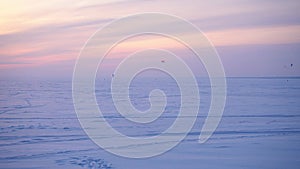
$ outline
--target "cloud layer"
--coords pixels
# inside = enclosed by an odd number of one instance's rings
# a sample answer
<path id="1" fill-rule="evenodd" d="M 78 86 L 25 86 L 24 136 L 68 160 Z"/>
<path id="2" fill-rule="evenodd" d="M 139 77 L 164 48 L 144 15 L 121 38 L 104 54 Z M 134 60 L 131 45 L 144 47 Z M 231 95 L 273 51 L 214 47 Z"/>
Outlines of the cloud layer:
<path id="1" fill-rule="evenodd" d="M 48 68 L 44 70 L 40 67 L 49 67 L 49 65 L 56 65 L 56 69 L 66 70 L 66 65 L 69 72 L 65 74 L 71 75 L 72 66 L 81 48 L 89 37 L 98 29 L 113 20 L 131 14 L 143 12 L 158 12 L 171 14 L 184 18 L 194 24 L 202 30 L 217 48 L 219 48 L 226 52 L 220 55 L 223 61 L 233 66 L 241 62 L 244 58 L 254 57 L 258 61 L 250 64 L 256 64 L 260 62 L 276 63 L 273 58 L 283 58 L 286 57 L 272 52 L 272 47 L 277 48 L 282 48 L 282 53 L 288 50 L 289 46 L 299 46 L 300 42 L 300 16 L 298 11 L 300 4 L 297 0 L 279 1 L 270 1 L 223 0 L 210 2 L 176 1 L 119 1 L 115 0 L 99 1 L 94 0 L 88 1 L 81 1 L 67 0 L 57 1 L 18 0 L 14 1 L 4 1 L 0 2 L 0 68 L 1 72 L 15 72 L 26 68 L 32 72 L 36 69 L 50 73 Z M 298 53 L 288 55 L 287 62 L 293 62 L 295 66 L 295 70 L 287 73 L 279 68 L 270 66 L 271 72 L 261 68 L 262 75 L 300 75 Z M 146 45 L 154 45 L 160 44 L 167 48 L 173 46 L 166 46 L 168 43 L 159 38 L 155 39 L 147 40 L 141 43 L 141 39 L 128 42 L 130 47 L 141 44 Z M 252 46 L 271 46 L 259 56 L 254 56 L 246 53 L 256 49 Z M 245 74 L 249 75 L 251 71 L 240 68 L 239 73 L 230 72 L 230 74 L 242 76 Z M 243 55 L 235 56 L 242 48 L 245 51 Z M 127 49 L 125 44 L 120 53 Z M 224 50 L 227 48 L 231 50 Z"/>

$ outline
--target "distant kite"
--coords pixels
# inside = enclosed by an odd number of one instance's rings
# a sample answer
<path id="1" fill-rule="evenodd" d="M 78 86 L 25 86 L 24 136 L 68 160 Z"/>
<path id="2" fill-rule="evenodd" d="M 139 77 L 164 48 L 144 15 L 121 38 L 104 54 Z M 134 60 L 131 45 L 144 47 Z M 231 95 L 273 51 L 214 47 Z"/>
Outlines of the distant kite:
<path id="1" fill-rule="evenodd" d="M 165 63 L 165 60 L 161 60 L 161 63 Z"/>
<path id="2" fill-rule="evenodd" d="M 289 65 L 292 67 L 293 67 L 293 64 Z"/>

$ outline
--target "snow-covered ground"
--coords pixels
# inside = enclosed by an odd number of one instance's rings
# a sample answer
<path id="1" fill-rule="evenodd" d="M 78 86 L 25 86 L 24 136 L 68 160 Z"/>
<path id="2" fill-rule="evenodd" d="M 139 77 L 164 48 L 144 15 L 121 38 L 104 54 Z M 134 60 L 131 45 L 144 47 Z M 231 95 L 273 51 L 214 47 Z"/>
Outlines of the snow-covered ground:
<path id="1" fill-rule="evenodd" d="M 300 168 L 300 78 L 227 78 L 228 92 L 226 105 L 222 120 L 218 128 L 206 144 L 199 144 L 197 139 L 207 113 L 210 101 L 209 84 L 204 80 L 199 79 L 201 103 L 199 115 L 194 127 L 185 139 L 178 146 L 163 154 L 155 157 L 144 159 L 132 159 L 119 157 L 108 153 L 92 142 L 82 129 L 77 118 L 73 105 L 72 94 L 72 83 L 65 81 L 54 81 L 38 80 L 34 81 L 18 80 L 0 80 L 0 168 L 100 168 L 107 169 L 111 168 L 118 169 L 195 169 L 246 168 L 251 169 L 256 168 L 265 169 Z M 179 90 L 174 81 L 168 79 L 164 81 L 152 79 L 148 81 L 142 80 L 133 81 L 130 91 L 133 105 L 138 109 L 143 110 L 149 108 L 148 93 L 151 89 L 159 87 L 165 91 L 168 98 L 168 104 L 164 113 L 154 125 L 146 126 L 129 123 L 118 115 L 112 103 L 108 82 L 104 80 L 97 83 L 96 95 L 100 109 L 107 115 L 107 121 L 117 130 L 130 136 L 146 136 L 159 134 L 172 124 L 178 112 L 180 97 Z"/>

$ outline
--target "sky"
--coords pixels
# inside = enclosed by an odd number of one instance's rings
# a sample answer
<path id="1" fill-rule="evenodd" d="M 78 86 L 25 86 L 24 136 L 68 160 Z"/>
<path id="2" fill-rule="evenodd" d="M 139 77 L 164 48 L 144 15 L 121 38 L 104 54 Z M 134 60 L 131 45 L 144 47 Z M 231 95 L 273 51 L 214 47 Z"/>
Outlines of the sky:
<path id="1" fill-rule="evenodd" d="M 54 0 L 50 1 L 28 0 L 13 0 L 9 1 L 0 1 L 0 78 L 34 78 L 38 77 L 51 78 L 55 77 L 66 78 L 72 78 L 74 66 L 81 49 L 89 38 L 100 28 L 117 19 L 133 14 L 147 12 L 156 12 L 174 15 L 187 20 L 199 28 L 217 49 L 225 70 L 226 76 L 230 77 L 239 76 L 245 77 L 280 76 L 300 76 L 300 1 L 294 0 L 231 0 L 205 1 L 183 1 L 177 0 L 173 1 L 137 0 L 89 0 L 85 1 L 75 0 Z M 114 69 L 108 64 L 124 57 L 133 48 L 141 48 L 145 46 L 171 48 L 180 52 L 182 47 L 159 37 L 144 38 L 129 40 L 109 57 L 105 69 Z"/>

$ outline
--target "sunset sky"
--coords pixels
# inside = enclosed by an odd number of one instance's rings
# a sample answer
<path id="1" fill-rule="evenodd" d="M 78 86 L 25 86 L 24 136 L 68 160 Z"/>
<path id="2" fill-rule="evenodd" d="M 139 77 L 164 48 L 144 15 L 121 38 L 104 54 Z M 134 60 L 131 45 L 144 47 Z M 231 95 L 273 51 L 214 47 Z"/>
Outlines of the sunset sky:
<path id="1" fill-rule="evenodd" d="M 202 1 L 166 1 L 144 0 L 139 1 L 105 0 L 100 1 L 96 0 L 85 1 L 65 0 L 42 1 L 34 0 L 11 0 L 11 1 L 0 1 L 0 78 L 17 77 L 60 77 L 71 78 L 75 62 L 80 50 L 90 36 L 101 27 L 116 19 L 132 14 L 144 12 L 157 12 L 169 14 L 184 18 L 199 28 L 206 35 L 216 48 L 224 65 L 226 76 L 300 76 L 300 2 L 296 0 L 281 1 L 277 0 L 236 0 Z M 125 50 L 133 46 L 148 45 L 153 43 L 154 47 L 161 45 L 166 48 L 176 48 L 163 39 L 149 40 L 137 39 L 130 42 L 121 49 Z"/>

